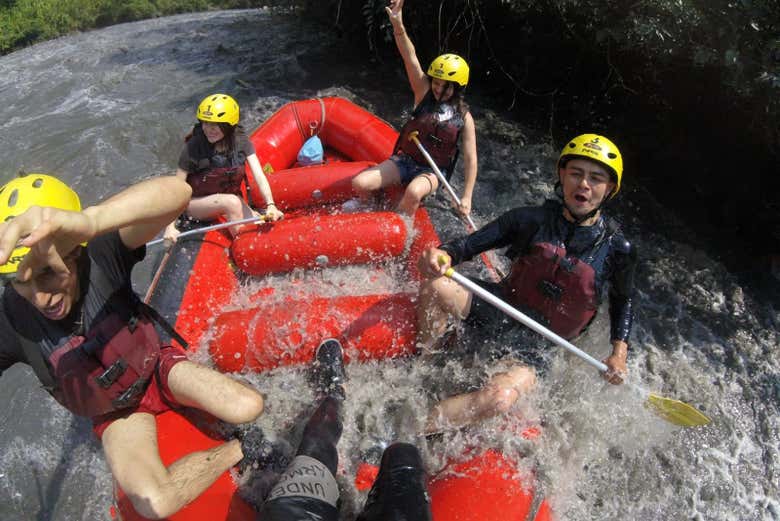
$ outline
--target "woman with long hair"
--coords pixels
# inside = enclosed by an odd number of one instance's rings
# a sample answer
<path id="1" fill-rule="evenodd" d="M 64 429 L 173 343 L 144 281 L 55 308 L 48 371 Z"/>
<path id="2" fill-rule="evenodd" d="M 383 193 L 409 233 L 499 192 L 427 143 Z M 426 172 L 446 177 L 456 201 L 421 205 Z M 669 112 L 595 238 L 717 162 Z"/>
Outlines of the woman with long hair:
<path id="1" fill-rule="evenodd" d="M 219 93 L 205 97 L 197 109 L 197 122 L 188 136 L 179 158 L 176 175 L 189 183 L 192 188 L 192 198 L 185 213 L 189 218 L 209 221 L 223 215 L 228 222 L 259 215 L 246 204 L 241 195 L 241 187 L 246 175 L 244 164 L 248 164 L 266 205 L 264 218 L 273 221 L 283 218 L 283 214 L 275 205 L 270 187 L 261 167 L 253 146 L 239 122 L 239 106 L 232 97 Z M 174 242 L 180 233 L 173 222 L 165 230 L 164 237 Z M 230 232 L 237 232 L 232 227 Z"/>
<path id="2" fill-rule="evenodd" d="M 398 206 L 398 211 L 408 215 L 414 214 L 423 198 L 435 192 L 440 184 L 431 167 L 414 142 L 409 140 L 410 134 L 416 130 L 418 139 L 448 180 L 461 151 L 464 163 L 464 190 L 457 207 L 461 215 L 470 215 L 472 195 L 477 175 L 477 157 L 475 123 L 462 95 L 469 79 L 469 67 L 464 59 L 454 54 L 444 54 L 433 60 L 426 73 L 421 67 L 414 46 L 405 30 L 402 19 L 403 0 L 392 0 L 386 10 L 393 28 L 395 41 L 404 63 L 408 79 L 413 92 L 415 108 L 410 119 L 403 127 L 393 155 L 378 165 L 362 172 L 353 179 L 353 187 L 361 196 L 391 185 L 406 185 L 405 192 Z"/>

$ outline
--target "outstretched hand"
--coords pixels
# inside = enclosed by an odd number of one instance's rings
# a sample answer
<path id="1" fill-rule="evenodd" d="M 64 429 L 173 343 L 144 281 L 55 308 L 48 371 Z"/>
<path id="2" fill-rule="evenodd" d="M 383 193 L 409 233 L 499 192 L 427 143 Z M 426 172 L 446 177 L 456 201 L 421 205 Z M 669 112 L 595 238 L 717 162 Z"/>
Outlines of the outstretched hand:
<path id="1" fill-rule="evenodd" d="M 33 206 L 15 218 L 0 225 L 0 264 L 7 262 L 16 246 L 27 246 L 30 251 L 19 264 L 16 277 L 21 282 L 29 280 L 35 272 L 48 265 L 55 273 L 68 273 L 68 268 L 62 259 L 80 244 L 94 237 L 95 224 L 90 217 L 82 212 L 75 212 L 46 207 Z"/>
<path id="2" fill-rule="evenodd" d="M 388 8 L 386 5 L 385 9 L 391 22 L 394 26 L 399 23 L 402 23 L 402 14 L 403 0 L 390 0 L 390 4 Z"/>

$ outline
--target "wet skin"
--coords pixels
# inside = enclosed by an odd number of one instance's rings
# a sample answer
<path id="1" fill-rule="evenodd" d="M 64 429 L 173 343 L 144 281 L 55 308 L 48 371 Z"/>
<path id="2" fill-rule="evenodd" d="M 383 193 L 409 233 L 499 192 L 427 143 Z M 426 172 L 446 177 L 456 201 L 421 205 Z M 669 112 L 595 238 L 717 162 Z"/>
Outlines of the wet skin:
<path id="1" fill-rule="evenodd" d="M 78 299 L 79 289 L 77 270 L 77 258 L 81 251 L 80 247 L 62 259 L 68 269 L 67 273 L 59 273 L 49 266 L 43 266 L 33 272 L 32 276 L 26 281 L 15 280 L 11 281 L 15 290 L 49 320 L 61 320 L 67 316 Z"/>
<path id="2" fill-rule="evenodd" d="M 224 138 L 224 134 L 218 123 L 202 122 L 202 129 L 208 141 L 213 144 L 218 142 Z"/>
<path id="3" fill-rule="evenodd" d="M 436 78 L 431 78 L 431 90 L 435 99 L 439 102 L 448 101 L 452 96 L 454 92 L 454 83 Z"/>
<path id="4" fill-rule="evenodd" d="M 607 195 L 611 193 L 615 186 L 607 169 L 595 162 L 584 159 L 573 159 L 568 161 L 564 167 L 559 169 L 559 177 L 561 182 L 566 209 L 564 211 L 567 217 L 576 219 L 586 215 L 598 207 L 604 200 Z"/>

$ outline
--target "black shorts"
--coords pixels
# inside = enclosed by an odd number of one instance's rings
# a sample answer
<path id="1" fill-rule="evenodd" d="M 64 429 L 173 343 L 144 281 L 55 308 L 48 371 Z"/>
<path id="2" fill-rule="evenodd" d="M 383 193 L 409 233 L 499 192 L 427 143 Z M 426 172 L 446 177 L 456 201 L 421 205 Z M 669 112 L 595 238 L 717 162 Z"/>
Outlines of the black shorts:
<path id="1" fill-rule="evenodd" d="M 554 348 L 550 342 L 540 335 L 516 321 L 494 306 L 475 295 L 472 298 L 470 310 L 464 322 L 465 327 L 464 338 L 467 350 L 476 354 L 481 358 L 493 361 L 504 358 L 513 358 L 536 369 L 539 375 L 548 369 Z M 472 281 L 504 301 L 508 301 L 503 286 L 498 283 L 484 281 L 480 279 L 469 277 Z"/>

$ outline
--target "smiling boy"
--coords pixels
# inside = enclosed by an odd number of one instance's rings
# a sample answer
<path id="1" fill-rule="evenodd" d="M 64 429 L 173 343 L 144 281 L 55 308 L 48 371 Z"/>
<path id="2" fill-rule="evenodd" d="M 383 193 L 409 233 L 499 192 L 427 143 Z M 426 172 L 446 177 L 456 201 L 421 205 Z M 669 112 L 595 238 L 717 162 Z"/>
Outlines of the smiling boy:
<path id="1" fill-rule="evenodd" d="M 480 327 L 494 335 L 517 325 L 492 306 L 482 301 L 442 274 L 450 267 L 490 249 L 509 246 L 506 255 L 513 261 L 510 275 L 498 283 L 474 280 L 567 340 L 579 336 L 593 320 L 604 293 L 608 289 L 610 309 L 612 353 L 604 361 L 608 368 L 603 377 L 612 384 L 620 384 L 625 376 L 629 334 L 633 318 L 632 299 L 636 250 L 624 237 L 615 223 L 603 215 L 602 208 L 620 189 L 622 174 L 622 157 L 617 147 L 605 137 L 593 134 L 583 134 L 567 142 L 557 162 L 559 201 L 547 201 L 542 206 L 514 208 L 473 234 L 424 251 L 419 263 L 421 272 L 430 278 L 421 287 L 418 308 L 418 345 L 424 352 L 431 349 L 453 318 L 464 320 L 468 326 Z M 510 369 L 493 375 L 486 387 L 471 393 L 446 399 L 437 406 L 429 419 L 428 429 L 431 433 L 445 426 L 461 426 L 506 410 L 535 384 L 537 373 L 544 370 L 549 360 L 549 348 L 534 339 L 499 355 L 510 363 Z"/>

